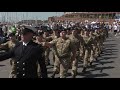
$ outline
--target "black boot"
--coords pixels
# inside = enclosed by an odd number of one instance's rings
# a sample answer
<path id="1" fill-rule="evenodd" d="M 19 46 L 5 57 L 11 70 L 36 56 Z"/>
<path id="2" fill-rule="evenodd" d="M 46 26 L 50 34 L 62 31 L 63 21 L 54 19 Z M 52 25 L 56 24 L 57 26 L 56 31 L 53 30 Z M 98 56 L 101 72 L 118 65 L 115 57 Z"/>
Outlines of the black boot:
<path id="1" fill-rule="evenodd" d="M 72 74 L 72 78 L 75 78 L 76 77 L 75 73 L 73 76 Z"/>
<path id="2" fill-rule="evenodd" d="M 102 54 L 104 54 L 102 50 L 101 53 Z"/>
<path id="3" fill-rule="evenodd" d="M 56 73 L 57 72 L 53 72 L 52 76 L 50 77 L 53 78 L 54 78 Z"/>
<path id="4" fill-rule="evenodd" d="M 76 76 L 76 71 L 72 70 L 73 74 L 72 73 L 72 78 L 75 78 Z"/>
<path id="5" fill-rule="evenodd" d="M 87 71 L 86 70 L 86 67 L 83 67 L 82 73 L 83 72 Z"/>
<path id="6" fill-rule="evenodd" d="M 90 62 L 90 66 L 92 66 L 92 63 L 94 62 Z"/>
<path id="7" fill-rule="evenodd" d="M 97 57 L 95 60 L 96 61 L 98 61 Z"/>
<path id="8" fill-rule="evenodd" d="M 100 54 L 97 56 L 100 57 Z"/>

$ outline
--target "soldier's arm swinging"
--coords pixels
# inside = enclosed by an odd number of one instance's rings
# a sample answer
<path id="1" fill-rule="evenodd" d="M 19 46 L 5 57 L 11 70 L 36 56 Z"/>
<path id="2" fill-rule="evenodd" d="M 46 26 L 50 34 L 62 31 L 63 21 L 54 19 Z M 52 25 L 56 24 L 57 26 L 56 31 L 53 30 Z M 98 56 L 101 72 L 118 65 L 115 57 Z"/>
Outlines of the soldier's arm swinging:
<path id="1" fill-rule="evenodd" d="M 2 54 L 0 54 L 0 61 L 4 61 L 5 60 L 13 57 L 14 55 L 14 49 L 11 50 Z"/>
<path id="2" fill-rule="evenodd" d="M 7 49 L 8 47 L 8 42 L 1 44 L 0 45 L 0 49 Z"/>
<path id="3" fill-rule="evenodd" d="M 49 42 L 45 42 L 44 45 L 45 46 L 49 47 L 49 48 L 53 46 L 54 46 L 57 41 L 58 40 L 53 40 Z"/>

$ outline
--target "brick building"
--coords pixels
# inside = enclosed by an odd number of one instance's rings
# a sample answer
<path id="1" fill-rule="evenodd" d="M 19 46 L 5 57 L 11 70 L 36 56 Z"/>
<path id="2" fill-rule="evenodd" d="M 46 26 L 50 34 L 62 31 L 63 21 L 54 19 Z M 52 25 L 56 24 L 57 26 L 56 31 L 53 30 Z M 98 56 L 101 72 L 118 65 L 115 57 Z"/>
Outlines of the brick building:
<path id="1" fill-rule="evenodd" d="M 70 21 L 85 21 L 86 20 L 97 21 L 95 20 L 100 21 L 113 22 L 115 20 L 116 16 L 116 15 L 120 15 L 120 12 L 64 12 L 64 15 L 63 15 L 59 17 L 55 16 L 57 17 L 49 17 L 48 19 L 49 23 L 51 21 L 65 21 L 63 20 Z"/>

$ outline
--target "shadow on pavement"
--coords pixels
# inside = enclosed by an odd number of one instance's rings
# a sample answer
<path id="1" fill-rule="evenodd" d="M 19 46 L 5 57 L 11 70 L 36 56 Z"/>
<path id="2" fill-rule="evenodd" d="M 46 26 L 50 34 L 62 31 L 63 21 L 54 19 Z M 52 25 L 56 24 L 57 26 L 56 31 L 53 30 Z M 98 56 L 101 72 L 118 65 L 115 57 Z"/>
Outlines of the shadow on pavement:
<path id="1" fill-rule="evenodd" d="M 5 65 L 0 65 L 0 67 L 7 66 Z"/>
<path id="2" fill-rule="evenodd" d="M 104 41 L 107 42 L 114 41 L 116 40 L 112 40 L 108 39 L 110 40 Z"/>
<path id="3" fill-rule="evenodd" d="M 104 60 L 110 59 L 114 59 L 119 57 L 103 57 Z"/>
<path id="4" fill-rule="evenodd" d="M 88 71 L 93 71 L 100 70 L 100 73 L 102 73 L 104 69 L 112 69 L 116 67 L 110 66 L 106 67 L 102 66 L 100 67 L 96 67 L 91 70 Z"/>
<path id="5" fill-rule="evenodd" d="M 76 75 L 79 76 L 85 76 L 82 78 L 92 78 L 101 77 L 108 76 L 110 75 L 106 73 L 102 73 L 103 70 L 106 69 L 111 69 L 115 68 L 110 66 L 108 67 L 95 67 L 94 70 L 89 70 L 84 73 L 81 72 Z M 100 74 L 93 74 L 90 72 L 95 71 L 97 70 L 100 70 Z"/>
<path id="6" fill-rule="evenodd" d="M 110 76 L 108 74 L 104 73 L 100 74 L 94 74 L 86 75 L 82 78 L 90 78 L 101 77 Z"/>
<path id="7" fill-rule="evenodd" d="M 118 44 L 106 44 L 105 42 L 105 46 L 116 46 Z"/>

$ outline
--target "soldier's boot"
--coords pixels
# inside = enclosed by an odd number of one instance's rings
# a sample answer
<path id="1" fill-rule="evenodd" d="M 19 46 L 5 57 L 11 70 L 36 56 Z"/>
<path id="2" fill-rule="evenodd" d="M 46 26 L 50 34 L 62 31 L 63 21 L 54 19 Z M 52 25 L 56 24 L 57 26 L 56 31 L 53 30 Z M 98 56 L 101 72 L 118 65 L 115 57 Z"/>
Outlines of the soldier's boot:
<path id="1" fill-rule="evenodd" d="M 38 72 L 38 78 L 41 78 L 42 77 L 40 72 Z"/>
<path id="2" fill-rule="evenodd" d="M 103 54 L 103 50 L 102 49 L 101 54 Z"/>
<path id="3" fill-rule="evenodd" d="M 86 72 L 86 69 L 88 68 L 84 67 L 83 68 L 82 72 Z"/>
<path id="4" fill-rule="evenodd" d="M 55 76 L 56 72 L 54 71 L 51 77 L 51 78 L 55 78 Z"/>
<path id="5" fill-rule="evenodd" d="M 100 55 L 99 53 L 98 57 L 102 56 Z"/>
<path id="6" fill-rule="evenodd" d="M 92 66 L 92 64 L 95 59 L 94 55 L 93 55 L 90 57 L 89 66 Z"/>
<path id="7" fill-rule="evenodd" d="M 93 61 L 92 63 L 91 61 L 89 65 L 92 66 Z"/>
<path id="8" fill-rule="evenodd" d="M 76 78 L 76 75 L 72 75 L 72 78 Z"/>
<path id="9" fill-rule="evenodd" d="M 98 61 L 97 57 L 96 56 L 95 60 Z"/>
<path id="10" fill-rule="evenodd" d="M 76 78 L 77 71 L 73 70 L 72 71 L 72 78 Z"/>

